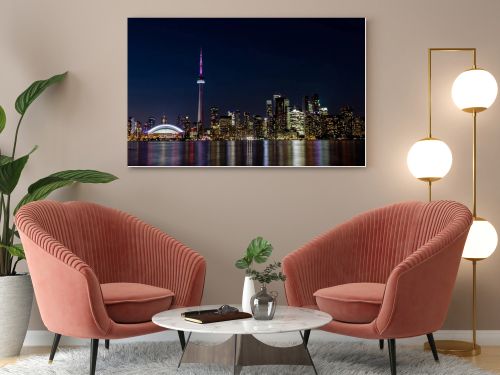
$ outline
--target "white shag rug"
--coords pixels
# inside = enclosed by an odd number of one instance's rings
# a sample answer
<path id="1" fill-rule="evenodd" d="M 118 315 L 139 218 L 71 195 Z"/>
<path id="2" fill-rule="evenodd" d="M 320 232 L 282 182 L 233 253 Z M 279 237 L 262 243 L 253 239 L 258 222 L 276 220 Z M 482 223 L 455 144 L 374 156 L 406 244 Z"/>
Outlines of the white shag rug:
<path id="1" fill-rule="evenodd" d="M 100 344 L 96 375 L 167 375 L 172 374 L 181 375 L 202 374 L 206 375 L 231 374 L 231 369 L 221 366 L 197 364 L 184 364 L 177 370 L 177 364 L 181 354 L 180 345 L 176 342 L 155 342 L 127 344 L 114 344 L 112 340 L 109 352 Z M 316 342 L 309 344 L 309 349 L 319 375 L 320 374 L 353 375 L 376 374 L 390 375 L 387 345 L 382 352 L 377 345 L 369 345 L 361 343 Z M 86 347 L 68 349 L 62 348 L 56 354 L 53 364 L 48 365 L 48 355 L 28 357 L 10 365 L 0 368 L 0 374 L 27 375 L 88 375 L 90 349 Z M 439 364 L 434 361 L 431 353 L 418 349 L 399 346 L 397 350 L 397 375 L 491 375 L 492 373 L 478 368 L 459 358 L 441 355 Z M 256 374 L 260 375 L 283 374 L 314 374 L 312 368 L 299 366 L 256 366 L 254 367 L 243 367 L 241 374 Z"/>

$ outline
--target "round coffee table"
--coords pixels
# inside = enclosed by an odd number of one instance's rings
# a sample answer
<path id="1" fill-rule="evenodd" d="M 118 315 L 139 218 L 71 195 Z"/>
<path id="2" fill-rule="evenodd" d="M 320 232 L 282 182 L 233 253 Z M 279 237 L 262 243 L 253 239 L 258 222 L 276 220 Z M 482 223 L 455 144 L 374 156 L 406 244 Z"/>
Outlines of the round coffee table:
<path id="1" fill-rule="evenodd" d="M 282 306 L 278 306 L 273 320 L 256 320 L 252 318 L 205 324 L 198 324 L 184 320 L 181 314 L 184 312 L 211 309 L 216 309 L 220 306 L 201 306 L 169 310 L 155 315 L 152 319 L 154 323 L 162 327 L 178 331 L 183 352 L 179 361 L 178 367 L 183 363 L 216 363 L 231 366 L 234 374 L 239 374 L 242 366 L 263 365 L 303 365 L 312 366 L 313 372 L 317 374 L 315 367 L 307 347 L 310 330 L 321 327 L 329 323 L 333 319 L 329 314 L 319 311 L 310 309 Z M 288 347 L 276 347 L 262 342 L 252 335 L 257 334 L 264 334 L 283 333 L 286 332 L 299 332 L 302 339 L 302 344 Z M 190 341 L 192 332 L 210 334 L 228 334 L 233 335 L 226 341 L 219 344 L 197 344 Z M 187 341 L 183 342 L 184 332 L 190 332 Z"/>

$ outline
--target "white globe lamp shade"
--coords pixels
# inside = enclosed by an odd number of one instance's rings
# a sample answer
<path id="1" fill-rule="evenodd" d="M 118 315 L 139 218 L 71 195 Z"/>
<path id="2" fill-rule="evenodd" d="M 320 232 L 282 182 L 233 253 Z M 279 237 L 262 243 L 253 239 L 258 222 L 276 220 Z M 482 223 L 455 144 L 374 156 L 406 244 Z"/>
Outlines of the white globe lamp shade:
<path id="1" fill-rule="evenodd" d="M 498 235 L 493 225 L 488 221 L 482 218 L 476 217 L 478 218 L 474 218 L 473 223 L 469 231 L 462 256 L 463 258 L 470 259 L 484 259 L 489 257 L 496 249 L 498 241 Z"/>
<path id="2" fill-rule="evenodd" d="M 450 149 L 445 142 L 435 138 L 427 138 L 416 142 L 410 149 L 407 156 L 407 164 L 410 171 L 415 178 L 425 181 L 436 181 L 444 177 L 450 171 L 452 164 L 452 154 Z"/>
<path id="3" fill-rule="evenodd" d="M 493 75 L 485 70 L 481 69 L 471 69 L 460 74 L 455 80 L 452 87 L 452 98 L 456 106 L 460 109 L 466 112 L 480 112 L 485 110 L 493 104 L 497 96 L 498 90 L 498 85 Z"/>

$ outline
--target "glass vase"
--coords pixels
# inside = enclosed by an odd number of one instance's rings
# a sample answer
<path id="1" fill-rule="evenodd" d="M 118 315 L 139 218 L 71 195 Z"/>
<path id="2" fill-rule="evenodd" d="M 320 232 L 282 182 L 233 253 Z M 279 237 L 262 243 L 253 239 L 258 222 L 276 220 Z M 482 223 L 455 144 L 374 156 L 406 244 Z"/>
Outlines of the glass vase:
<path id="1" fill-rule="evenodd" d="M 267 292 L 267 288 L 266 285 L 261 285 L 261 290 L 252 297 L 250 303 L 252 312 L 254 319 L 259 320 L 272 320 L 274 316 L 276 308 L 277 301 L 276 300 L 277 296 L 277 292 Z"/>

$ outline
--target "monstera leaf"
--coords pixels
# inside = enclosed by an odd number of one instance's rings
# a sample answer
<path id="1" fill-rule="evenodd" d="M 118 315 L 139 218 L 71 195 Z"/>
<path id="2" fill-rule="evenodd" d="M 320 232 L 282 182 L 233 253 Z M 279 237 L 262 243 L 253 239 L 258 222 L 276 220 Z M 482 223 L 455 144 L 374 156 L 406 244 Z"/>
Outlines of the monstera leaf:
<path id="1" fill-rule="evenodd" d="M 235 266 L 240 269 L 249 269 L 253 261 L 257 263 L 264 263 L 272 253 L 273 247 L 270 242 L 266 240 L 261 237 L 257 237 L 251 241 L 247 248 L 245 256 L 235 262 Z"/>
<path id="2" fill-rule="evenodd" d="M 29 186 L 28 192 L 21 200 L 13 212 L 16 213 L 20 207 L 28 203 L 44 199 L 52 192 L 60 188 L 71 185 L 77 182 L 84 183 L 107 183 L 115 180 L 118 178 L 111 174 L 94 170 L 67 170 L 65 171 L 57 172 L 39 180 Z"/>
<path id="3" fill-rule="evenodd" d="M 235 262 L 235 266 L 240 269 L 245 269 L 249 268 L 251 263 L 246 257 L 240 259 Z"/>
<path id="4" fill-rule="evenodd" d="M 251 258 L 257 263 L 264 263 L 272 253 L 273 247 L 270 242 L 266 240 L 261 237 L 257 237 L 251 241 L 247 249 L 247 257 Z"/>
<path id="5" fill-rule="evenodd" d="M 41 94 L 50 86 L 63 80 L 66 76 L 68 72 L 62 73 L 64 74 L 55 75 L 49 79 L 36 81 L 29 86 L 24 92 L 20 94 L 15 103 L 15 108 L 19 114 L 24 115 L 26 111 L 33 101 Z"/>

